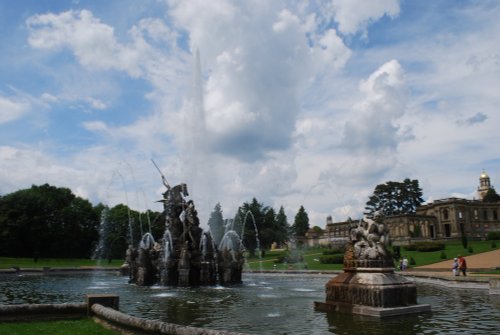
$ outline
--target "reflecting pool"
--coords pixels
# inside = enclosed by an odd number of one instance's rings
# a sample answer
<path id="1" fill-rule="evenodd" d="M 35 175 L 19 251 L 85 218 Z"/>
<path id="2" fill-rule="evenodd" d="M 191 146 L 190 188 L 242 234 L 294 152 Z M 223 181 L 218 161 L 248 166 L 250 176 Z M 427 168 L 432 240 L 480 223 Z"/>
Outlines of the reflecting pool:
<path id="1" fill-rule="evenodd" d="M 328 314 L 314 311 L 314 301 L 325 301 L 324 286 L 332 275 L 244 274 L 244 285 L 232 287 L 200 287 L 196 288 L 142 287 L 128 284 L 128 278 L 109 274 L 82 273 L 77 275 L 0 275 L 0 304 L 82 302 L 87 293 L 112 293 L 120 295 L 120 310 L 131 315 L 191 326 L 258 334 L 445 334 L 465 333 L 497 334 L 500 327 L 500 297 L 491 295 L 485 290 L 472 290 L 450 288 L 428 285 L 418 285 L 418 303 L 432 305 L 432 313 L 382 319 L 337 313 Z"/>

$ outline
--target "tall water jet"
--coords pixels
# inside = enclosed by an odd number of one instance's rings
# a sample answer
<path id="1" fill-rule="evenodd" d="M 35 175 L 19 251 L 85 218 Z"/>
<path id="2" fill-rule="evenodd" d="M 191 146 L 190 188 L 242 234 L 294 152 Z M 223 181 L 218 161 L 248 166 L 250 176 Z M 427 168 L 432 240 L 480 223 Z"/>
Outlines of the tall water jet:
<path id="1" fill-rule="evenodd" d="M 216 174 L 213 167 L 213 155 L 208 154 L 209 149 L 210 135 L 207 131 L 204 103 L 203 90 L 203 78 L 201 66 L 200 53 L 196 48 L 193 53 L 193 63 L 192 92 L 190 102 L 184 113 L 184 130 L 183 147 L 180 153 L 183 167 L 181 178 L 189 184 L 193 199 L 200 210 L 202 222 L 207 222 L 208 218 L 203 216 L 210 212 L 211 208 L 216 202 L 217 196 L 214 192 L 217 190 L 216 183 Z"/>
<path id="2" fill-rule="evenodd" d="M 132 229 L 133 218 L 131 217 L 129 200 L 128 195 L 127 186 L 124 178 L 122 174 L 118 171 L 116 171 L 117 174 L 120 178 L 122 182 L 125 193 L 127 209 L 128 221 L 129 231 L 130 237 L 129 235 L 130 243 L 130 244 L 134 244 L 133 230 Z"/>
<path id="3" fill-rule="evenodd" d="M 108 207 L 104 207 L 101 213 L 100 219 L 99 232 L 99 240 L 97 245 L 94 251 L 92 258 L 99 261 L 103 259 L 108 258 L 109 251 L 107 248 L 107 240 L 110 228 L 108 219 L 109 211 Z"/>

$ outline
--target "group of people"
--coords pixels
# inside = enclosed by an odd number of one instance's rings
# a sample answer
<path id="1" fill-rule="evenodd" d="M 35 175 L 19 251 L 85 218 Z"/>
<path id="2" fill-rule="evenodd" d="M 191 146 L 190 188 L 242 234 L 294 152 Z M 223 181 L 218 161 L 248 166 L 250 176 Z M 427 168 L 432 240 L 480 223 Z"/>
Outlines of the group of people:
<path id="1" fill-rule="evenodd" d="M 454 259 L 452 267 L 452 271 L 454 276 L 458 276 L 460 275 L 460 271 L 463 275 L 464 276 L 466 276 L 467 264 L 465 258 L 460 255 L 458 255 L 458 257 Z"/>

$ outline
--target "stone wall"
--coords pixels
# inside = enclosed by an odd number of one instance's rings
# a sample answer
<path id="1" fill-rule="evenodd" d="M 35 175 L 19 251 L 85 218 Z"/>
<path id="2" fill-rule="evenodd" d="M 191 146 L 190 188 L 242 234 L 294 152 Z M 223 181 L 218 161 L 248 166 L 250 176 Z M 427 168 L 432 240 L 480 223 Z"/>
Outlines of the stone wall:
<path id="1" fill-rule="evenodd" d="M 245 335 L 242 333 L 238 333 L 185 326 L 153 320 L 149 320 L 128 315 L 118 311 L 119 296 L 115 295 L 105 295 L 87 295 L 85 303 L 41 304 L 0 305 L 0 322 L 5 321 L 29 321 L 42 320 L 46 321 L 64 319 L 77 319 L 91 316 L 97 322 L 105 326 L 123 333 L 144 334 L 179 335 Z"/>
<path id="2" fill-rule="evenodd" d="M 156 334 L 195 335 L 243 335 L 245 334 L 231 332 L 206 329 L 179 325 L 153 320 L 149 320 L 128 315 L 108 307 L 105 307 L 99 304 L 94 304 L 91 308 L 93 315 L 104 321 L 113 327 L 117 327 L 121 329 L 132 331 L 133 333 Z"/>
<path id="3" fill-rule="evenodd" d="M 0 321 L 11 321 L 34 320 L 47 320 L 79 318 L 85 317 L 87 314 L 87 303 L 65 303 L 63 304 L 29 304 L 7 305 L 0 305 Z"/>

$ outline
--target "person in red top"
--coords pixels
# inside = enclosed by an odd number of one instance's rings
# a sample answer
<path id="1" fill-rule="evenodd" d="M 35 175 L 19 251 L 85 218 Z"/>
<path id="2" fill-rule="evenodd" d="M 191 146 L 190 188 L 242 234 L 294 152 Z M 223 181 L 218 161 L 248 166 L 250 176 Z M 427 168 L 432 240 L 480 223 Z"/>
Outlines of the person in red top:
<path id="1" fill-rule="evenodd" d="M 461 271 L 463 275 L 463 276 L 467 276 L 466 275 L 467 266 L 465 258 L 460 255 L 458 257 L 458 265 L 459 271 Z"/>

